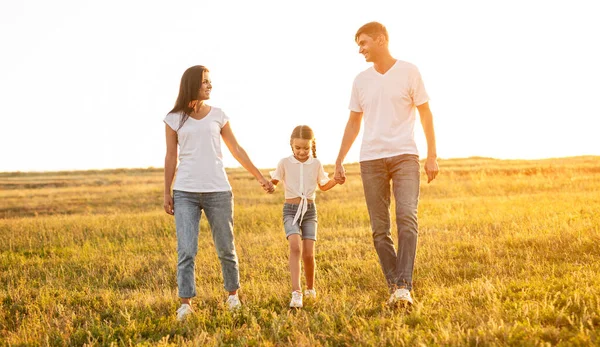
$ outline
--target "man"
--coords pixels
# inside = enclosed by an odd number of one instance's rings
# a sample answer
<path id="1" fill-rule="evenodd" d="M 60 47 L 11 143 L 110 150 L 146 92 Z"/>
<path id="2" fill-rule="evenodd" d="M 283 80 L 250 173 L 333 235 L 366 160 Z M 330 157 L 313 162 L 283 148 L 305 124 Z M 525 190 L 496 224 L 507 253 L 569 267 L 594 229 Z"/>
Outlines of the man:
<path id="1" fill-rule="evenodd" d="M 391 294 L 388 304 L 412 304 L 412 279 L 418 235 L 417 208 L 419 196 L 420 166 L 418 153 L 414 137 L 415 109 L 418 109 L 428 148 L 425 168 L 429 183 L 437 176 L 438 170 L 435 137 L 432 115 L 428 103 L 429 99 L 419 72 L 415 65 L 392 58 L 388 48 L 388 35 L 386 27 L 376 21 L 364 25 L 356 33 L 355 40 L 367 62 L 373 62 L 372 67 L 358 74 L 354 81 L 349 107 L 350 113 L 337 160 L 334 179 L 340 184 L 345 183 L 345 172 L 342 163 L 360 130 L 363 119 L 365 125 L 360 155 L 360 167 L 365 197 L 370 219 L 374 245 Z M 392 190 L 396 204 L 396 219 L 398 235 L 398 251 L 396 252 L 391 236 L 390 217 L 390 190 Z"/>

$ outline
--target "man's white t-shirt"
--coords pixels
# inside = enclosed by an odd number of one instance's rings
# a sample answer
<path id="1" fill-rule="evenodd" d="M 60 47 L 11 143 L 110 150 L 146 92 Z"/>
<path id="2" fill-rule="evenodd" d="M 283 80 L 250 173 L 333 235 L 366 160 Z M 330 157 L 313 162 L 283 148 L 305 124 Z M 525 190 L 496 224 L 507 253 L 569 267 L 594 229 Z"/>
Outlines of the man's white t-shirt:
<path id="1" fill-rule="evenodd" d="M 220 108 L 212 107 L 209 112 L 204 118 L 197 120 L 189 116 L 183 125 L 179 128 L 182 115 L 178 113 L 168 113 L 164 120 L 167 125 L 177 132 L 179 151 L 179 164 L 177 168 L 173 189 L 188 192 L 209 192 L 230 191 L 231 187 L 225 171 L 221 149 L 221 130 L 230 119 Z"/>
<path id="2" fill-rule="evenodd" d="M 420 73 L 416 66 L 407 62 L 398 60 L 385 74 L 381 74 L 372 67 L 358 74 L 354 81 L 349 106 L 350 111 L 363 112 L 364 129 L 359 161 L 364 161 L 385 158 L 403 154 L 419 154 L 414 137 L 414 131 L 416 112 L 416 107 L 429 101 Z"/>

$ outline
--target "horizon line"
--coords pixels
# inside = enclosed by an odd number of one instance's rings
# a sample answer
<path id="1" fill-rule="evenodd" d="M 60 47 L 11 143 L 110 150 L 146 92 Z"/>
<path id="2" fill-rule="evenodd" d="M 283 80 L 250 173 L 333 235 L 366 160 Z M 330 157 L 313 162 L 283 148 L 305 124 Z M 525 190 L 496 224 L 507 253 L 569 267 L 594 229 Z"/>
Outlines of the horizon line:
<path id="1" fill-rule="evenodd" d="M 143 167 L 128 167 L 106 168 L 74 169 L 41 170 L 31 170 L 23 171 L 19 170 L 15 171 L 0 171 L 0 176 L 6 176 L 12 174 L 44 174 L 53 173 L 76 172 L 116 171 L 137 170 L 164 170 L 164 167 L 145 166 Z M 556 157 L 549 157 L 529 159 L 525 158 L 499 158 L 479 156 L 444 158 L 437 158 L 438 161 L 478 160 L 503 161 L 540 161 L 583 158 L 598 158 L 600 161 L 600 155 L 585 154 L 583 155 Z M 226 170 L 245 170 L 241 165 L 233 167 L 225 167 Z M 344 163 L 344 165 L 358 165 L 359 161 Z M 336 163 L 323 163 L 324 166 L 332 166 Z M 268 168 L 258 168 L 258 170 L 267 170 L 274 169 L 270 167 Z M 424 162 L 427 157 L 418 159 L 420 162 Z"/>

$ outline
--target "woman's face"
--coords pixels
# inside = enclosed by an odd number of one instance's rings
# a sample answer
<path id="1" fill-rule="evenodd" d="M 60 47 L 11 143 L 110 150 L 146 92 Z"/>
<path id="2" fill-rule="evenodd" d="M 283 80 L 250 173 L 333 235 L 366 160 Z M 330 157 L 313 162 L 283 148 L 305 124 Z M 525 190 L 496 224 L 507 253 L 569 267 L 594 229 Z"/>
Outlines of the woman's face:
<path id="1" fill-rule="evenodd" d="M 201 86 L 198 93 L 198 100 L 206 100 L 210 99 L 210 95 L 212 88 L 212 86 L 210 78 L 210 74 L 208 71 L 204 71 L 202 77 Z"/>
<path id="2" fill-rule="evenodd" d="M 308 160 L 312 146 L 312 142 L 313 141 L 304 139 L 294 138 L 291 144 L 295 158 L 299 161 L 302 162 Z"/>

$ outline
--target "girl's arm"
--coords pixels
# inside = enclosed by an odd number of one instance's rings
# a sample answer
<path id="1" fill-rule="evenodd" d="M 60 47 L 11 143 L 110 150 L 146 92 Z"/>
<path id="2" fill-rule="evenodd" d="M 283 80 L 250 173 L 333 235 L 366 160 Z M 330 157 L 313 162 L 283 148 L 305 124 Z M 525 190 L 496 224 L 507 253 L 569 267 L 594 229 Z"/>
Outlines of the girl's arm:
<path id="1" fill-rule="evenodd" d="M 274 191 L 274 187 L 272 183 L 264 178 L 264 177 L 251 161 L 244 149 L 240 146 L 235 137 L 232 130 L 229 122 L 227 122 L 221 130 L 221 135 L 224 142 L 235 159 L 250 173 L 256 178 L 266 192 L 272 193 Z"/>
<path id="2" fill-rule="evenodd" d="M 337 185 L 337 183 L 336 181 L 332 179 L 324 185 L 319 185 L 320 190 L 325 191 L 326 191 L 332 188 Z"/>
<path id="3" fill-rule="evenodd" d="M 169 125 L 165 124 L 166 130 L 166 153 L 164 167 L 164 208 L 166 213 L 173 215 L 174 213 L 173 199 L 171 195 L 171 188 L 176 169 L 177 159 L 177 134 Z"/>
<path id="4" fill-rule="evenodd" d="M 271 183 L 276 186 L 279 182 L 278 180 L 274 179 L 273 180 L 272 178 Z"/>

